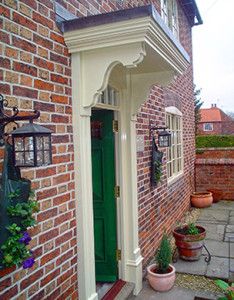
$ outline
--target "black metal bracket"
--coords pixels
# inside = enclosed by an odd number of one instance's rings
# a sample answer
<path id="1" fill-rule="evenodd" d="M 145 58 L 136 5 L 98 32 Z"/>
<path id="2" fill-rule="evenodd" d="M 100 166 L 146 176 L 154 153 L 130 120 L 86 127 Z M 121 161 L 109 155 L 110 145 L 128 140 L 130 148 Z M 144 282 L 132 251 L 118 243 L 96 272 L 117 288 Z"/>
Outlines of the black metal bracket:
<path id="1" fill-rule="evenodd" d="M 150 132 L 157 130 L 165 130 L 169 128 L 165 126 L 163 127 L 152 127 L 150 128 Z"/>
<path id="2" fill-rule="evenodd" d="M 40 114 L 40 112 L 36 110 L 32 113 L 31 114 L 19 115 L 19 110 L 17 106 L 9 107 L 8 105 L 8 101 L 5 99 L 4 98 L 2 94 L 0 94 L 0 145 L 1 147 L 4 143 L 4 136 L 6 136 L 9 134 L 5 133 L 5 129 L 6 125 L 10 123 L 14 123 L 17 121 L 21 121 L 28 120 L 31 122 L 35 119 L 39 118 Z M 12 109 L 13 113 L 11 116 L 10 116 L 4 112 L 7 107 Z"/>
<path id="3" fill-rule="evenodd" d="M 205 260 L 207 263 L 208 264 L 209 264 L 211 260 L 211 256 L 210 253 L 205 245 L 206 244 L 203 245 L 207 253 L 207 257 L 206 255 Z"/>

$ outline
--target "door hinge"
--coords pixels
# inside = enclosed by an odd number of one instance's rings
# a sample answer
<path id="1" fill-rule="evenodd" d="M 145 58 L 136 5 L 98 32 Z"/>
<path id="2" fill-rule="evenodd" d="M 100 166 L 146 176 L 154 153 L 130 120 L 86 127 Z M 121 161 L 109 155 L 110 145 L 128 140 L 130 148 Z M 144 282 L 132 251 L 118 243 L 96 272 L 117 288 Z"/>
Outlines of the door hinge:
<path id="1" fill-rule="evenodd" d="M 113 125 L 112 123 L 113 127 L 113 131 L 114 133 L 118 133 L 118 120 L 113 120 Z"/>
<path id="2" fill-rule="evenodd" d="M 115 186 L 114 191 L 115 198 L 121 197 L 120 196 L 120 186 Z"/>
<path id="3" fill-rule="evenodd" d="M 116 251 L 116 260 L 119 261 L 121 260 L 121 251 L 122 250 L 118 249 Z"/>

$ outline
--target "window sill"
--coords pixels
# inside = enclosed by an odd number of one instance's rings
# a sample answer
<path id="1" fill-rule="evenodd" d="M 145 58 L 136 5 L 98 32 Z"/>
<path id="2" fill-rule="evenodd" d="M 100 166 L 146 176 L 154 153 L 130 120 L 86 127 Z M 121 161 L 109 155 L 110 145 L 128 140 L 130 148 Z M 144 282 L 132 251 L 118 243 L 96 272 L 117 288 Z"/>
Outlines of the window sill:
<path id="1" fill-rule="evenodd" d="M 169 179 L 168 178 L 167 185 L 169 187 L 175 183 L 176 182 L 183 177 L 184 173 L 182 170 L 180 173 L 179 173 L 173 177 Z"/>

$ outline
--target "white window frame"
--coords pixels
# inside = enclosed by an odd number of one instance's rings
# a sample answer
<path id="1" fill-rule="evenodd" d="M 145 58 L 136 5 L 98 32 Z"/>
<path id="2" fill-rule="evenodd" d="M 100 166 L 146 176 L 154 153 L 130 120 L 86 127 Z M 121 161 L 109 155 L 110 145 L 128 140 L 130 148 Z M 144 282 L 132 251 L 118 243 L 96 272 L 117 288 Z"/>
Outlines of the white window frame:
<path id="1" fill-rule="evenodd" d="M 203 131 L 213 131 L 213 123 L 207 123 L 209 122 L 203 124 Z M 209 125 L 210 127 L 210 129 L 205 126 Z"/>
<path id="2" fill-rule="evenodd" d="M 175 107 L 172 106 L 165 109 L 166 113 L 166 125 L 171 133 L 171 147 L 167 147 L 167 174 L 168 184 L 170 184 L 177 180 L 183 173 L 184 167 L 183 144 L 183 134 L 182 113 Z"/>
<path id="3" fill-rule="evenodd" d="M 178 10 L 177 1 L 175 0 L 161 0 L 161 16 L 164 21 L 165 22 L 176 37 L 179 38 L 179 29 L 178 14 Z"/>
<path id="4" fill-rule="evenodd" d="M 169 18 L 168 14 L 169 10 L 168 5 L 168 0 L 161 0 L 161 14 L 162 18 L 167 25 L 169 25 Z"/>

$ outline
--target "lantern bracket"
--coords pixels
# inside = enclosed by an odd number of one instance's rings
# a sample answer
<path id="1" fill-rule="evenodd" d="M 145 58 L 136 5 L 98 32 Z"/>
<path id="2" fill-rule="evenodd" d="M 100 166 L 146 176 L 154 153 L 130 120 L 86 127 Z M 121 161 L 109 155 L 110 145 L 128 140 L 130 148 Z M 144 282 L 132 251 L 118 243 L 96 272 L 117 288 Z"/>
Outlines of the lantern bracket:
<path id="1" fill-rule="evenodd" d="M 155 131 L 165 130 L 169 128 L 165 126 L 163 127 L 152 127 L 150 128 L 150 132 Z"/>
<path id="2" fill-rule="evenodd" d="M 17 106 L 9 107 L 8 105 L 8 101 L 5 99 L 4 98 L 2 94 L 0 94 L 0 145 L 1 147 L 4 143 L 4 136 L 6 136 L 9 134 L 5 133 L 5 129 L 6 125 L 13 122 L 14 123 L 16 123 L 16 121 L 21 121 L 28 120 L 31 122 L 33 122 L 33 120 L 39 118 L 40 114 L 40 112 L 36 110 L 33 113 L 29 114 L 25 114 L 19 115 L 19 110 Z M 9 108 L 12 109 L 13 113 L 11 116 L 5 113 L 5 108 Z"/>

